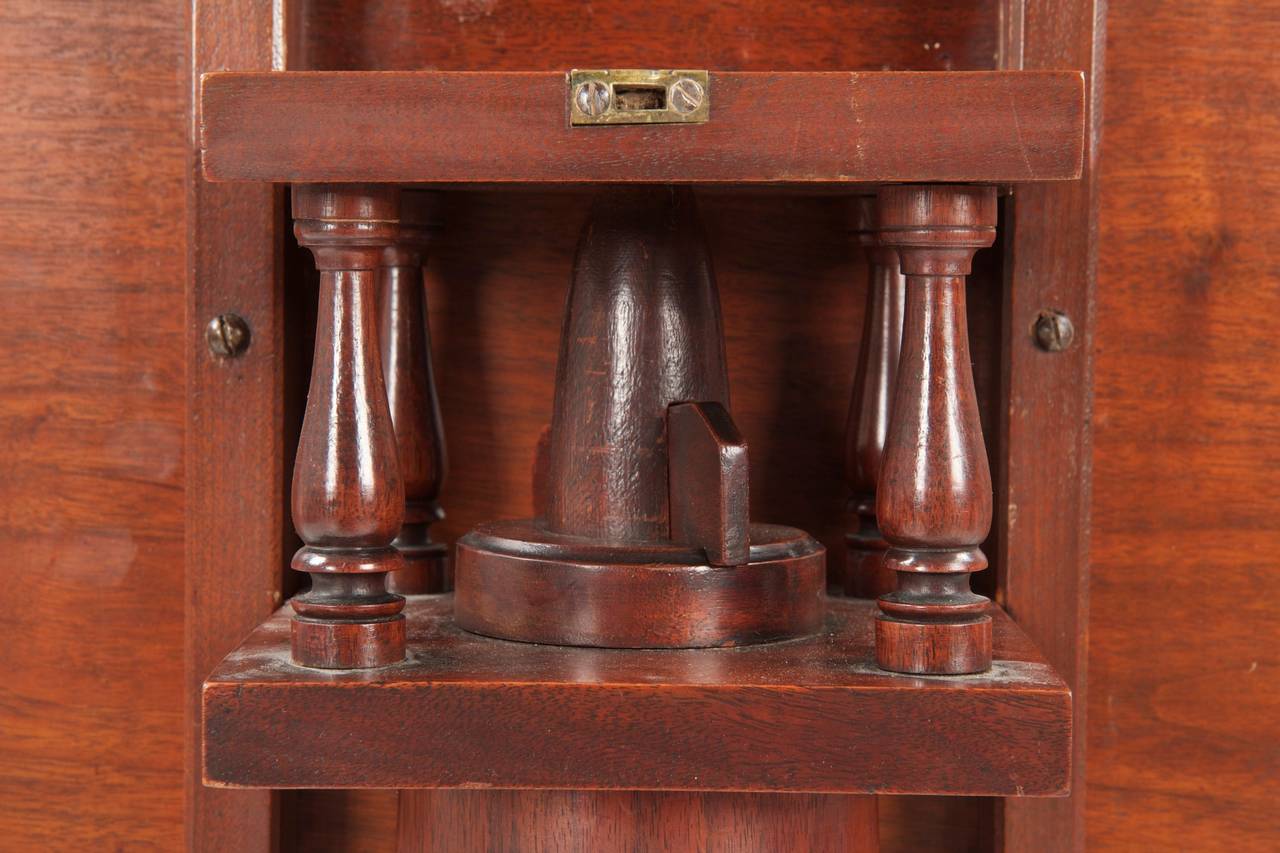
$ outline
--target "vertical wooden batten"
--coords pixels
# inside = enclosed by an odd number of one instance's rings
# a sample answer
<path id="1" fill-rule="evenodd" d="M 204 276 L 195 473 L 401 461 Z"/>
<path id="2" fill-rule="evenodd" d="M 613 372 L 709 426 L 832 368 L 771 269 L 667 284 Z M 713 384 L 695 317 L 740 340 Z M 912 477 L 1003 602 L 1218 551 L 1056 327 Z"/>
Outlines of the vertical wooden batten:
<path id="1" fill-rule="evenodd" d="M 1004 799 L 997 818 L 997 847 L 1010 851 L 1072 851 L 1084 849 L 1086 668 L 1088 648 L 1088 570 L 1091 464 L 1092 354 L 1097 222 L 1097 159 L 1100 148 L 1106 0 L 1058 0 L 1030 5 L 1021 0 L 1002 2 L 1002 67 L 1013 69 L 1073 68 L 1086 72 L 1085 144 L 1082 179 L 1068 183 L 1017 186 L 1006 228 L 1002 433 L 1004 450 L 996 470 L 998 553 L 998 599 L 1074 689 L 1073 785 L 1071 797 L 1049 800 Z M 1048 352 L 1037 344 L 1034 325 L 1046 310 L 1064 314 L 1074 326 L 1074 339 L 1062 351 Z"/>
<path id="2" fill-rule="evenodd" d="M 186 731 L 185 788 L 187 848 L 193 850 L 267 851 L 274 847 L 277 799 L 271 791 L 215 790 L 201 785 L 201 683 L 214 666 L 280 604 L 285 532 L 284 465 L 281 252 L 282 194 L 266 184 L 210 184 L 201 179 L 199 90 L 201 73 L 222 69 L 263 70 L 273 69 L 273 3 L 269 1 L 192 0 L 190 11 L 190 158 L 187 179 L 187 365 L 185 579 L 185 657 Z M 249 334 L 247 347 L 237 355 L 222 357 L 211 354 L 206 331 L 211 319 L 230 312 L 245 320 Z"/>

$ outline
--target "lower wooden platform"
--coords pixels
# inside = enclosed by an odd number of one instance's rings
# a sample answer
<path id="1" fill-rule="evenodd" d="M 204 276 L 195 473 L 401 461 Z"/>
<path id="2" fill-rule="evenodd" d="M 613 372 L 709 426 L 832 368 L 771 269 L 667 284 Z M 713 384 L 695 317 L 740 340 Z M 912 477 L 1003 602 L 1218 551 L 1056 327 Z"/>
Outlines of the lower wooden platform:
<path id="1" fill-rule="evenodd" d="M 452 621 L 452 595 L 410 597 L 407 608 L 409 656 L 405 663 L 377 670 L 327 671 L 295 667 L 289 660 L 289 608 L 281 609 L 220 664 L 203 686 L 204 781 L 213 786 L 284 788 L 470 788 L 729 791 L 1049 796 L 1067 793 L 1071 735 L 1071 692 L 1007 615 L 993 607 L 995 663 L 989 673 L 967 676 L 907 676 L 885 673 L 874 667 L 873 601 L 831 599 L 823 630 L 808 638 L 755 646 L 693 650 L 616 650 L 543 646 L 487 638 L 461 631 Z"/>

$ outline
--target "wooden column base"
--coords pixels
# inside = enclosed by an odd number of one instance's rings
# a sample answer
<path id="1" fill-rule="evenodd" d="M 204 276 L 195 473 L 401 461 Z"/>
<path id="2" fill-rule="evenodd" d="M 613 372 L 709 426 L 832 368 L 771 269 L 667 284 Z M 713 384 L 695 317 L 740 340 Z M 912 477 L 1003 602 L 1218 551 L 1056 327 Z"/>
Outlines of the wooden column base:
<path id="1" fill-rule="evenodd" d="M 853 515 L 858 521 L 858 529 L 846 535 L 846 563 L 843 593 L 847 596 L 874 600 L 893 592 L 897 588 L 896 572 L 885 564 L 885 556 L 888 546 L 876 524 L 874 498 L 863 498 L 853 503 Z"/>
<path id="2" fill-rule="evenodd" d="M 610 853 L 639 850 L 700 851 L 707 853 L 784 853 L 791 850 L 818 853 L 875 853 L 879 848 L 875 797 L 842 795 L 659 792 L 491 791 L 433 790 L 408 793 L 400 800 L 398 851 L 465 853 L 494 850 L 542 851 L 549 853 Z"/>
<path id="3" fill-rule="evenodd" d="M 807 635 L 819 629 L 824 614 L 825 548 L 800 530 L 774 525 L 752 525 L 749 561 L 742 566 L 709 567 L 703 550 L 679 544 L 610 545 L 549 533 L 535 519 L 484 524 L 457 542 L 456 572 L 456 622 L 466 630 L 489 636 L 535 643 L 613 648 L 692 648 L 742 645 Z"/>
<path id="4" fill-rule="evenodd" d="M 846 596 L 873 600 L 890 593 L 895 589 L 896 581 L 894 573 L 883 566 L 883 550 L 868 550 L 861 541 L 855 541 L 854 536 L 849 534 L 846 538 L 846 568 L 844 590 Z"/>
<path id="5" fill-rule="evenodd" d="M 326 669 L 353 669 L 379 667 L 403 661 L 405 654 L 405 620 L 402 614 L 384 620 L 368 622 L 343 622 L 310 620 L 295 616 L 291 623 L 291 649 L 293 661 L 302 666 Z"/>
<path id="6" fill-rule="evenodd" d="M 875 633 L 877 665 L 887 671 L 914 674 L 954 675 L 984 672 L 990 668 L 992 659 L 992 621 L 989 615 L 971 621 L 952 623 L 904 622 L 879 613 L 876 620 Z"/>
<path id="7" fill-rule="evenodd" d="M 421 547 L 397 546 L 405 560 L 405 567 L 388 575 L 388 591 L 400 595 L 437 594 L 448 592 L 451 588 L 451 579 L 449 575 L 448 547 L 443 543 L 432 543 Z"/>

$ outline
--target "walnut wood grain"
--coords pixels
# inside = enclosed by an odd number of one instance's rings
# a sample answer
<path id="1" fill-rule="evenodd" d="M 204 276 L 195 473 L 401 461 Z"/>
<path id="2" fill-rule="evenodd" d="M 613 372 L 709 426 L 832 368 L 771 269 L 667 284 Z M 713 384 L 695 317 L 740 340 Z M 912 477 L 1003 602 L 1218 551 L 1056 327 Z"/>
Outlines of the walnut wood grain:
<path id="1" fill-rule="evenodd" d="M 263 70 L 273 68 L 272 2 L 258 0 L 240 4 L 233 13 L 227 0 L 195 0 L 188 7 L 186 90 L 186 330 L 182 352 L 154 358 L 155 364 L 186 361 L 184 571 L 185 809 L 183 818 L 186 850 L 266 853 L 274 848 L 280 798 L 269 792 L 221 792 L 201 785 L 201 685 L 210 670 L 280 603 L 288 549 L 286 400 L 289 396 L 284 333 L 286 310 L 279 249 L 286 231 L 282 191 L 268 186 L 215 186 L 203 180 L 198 142 L 201 117 L 198 93 L 201 73 L 224 68 Z M 204 335 L 207 321 L 225 311 L 242 316 L 251 331 L 249 348 L 236 359 L 212 359 Z M 141 86 L 135 60 L 123 77 L 111 73 L 111 98 L 156 104 Z M 85 37 L 108 50 L 112 67 L 135 52 L 108 31 L 94 28 Z M 100 163 L 149 156 L 144 148 L 130 145 L 101 158 Z M 132 239 L 149 246 L 155 220 L 134 230 Z M 117 198 L 131 198 L 150 182 L 131 181 Z M 145 192 L 146 198 L 159 200 L 166 179 Z M 77 74 L 91 67 L 78 52 L 66 53 L 76 58 Z M 135 620 L 153 632 L 160 615 Z M 74 155 L 77 172 L 85 168 L 82 144 Z M 109 187 L 100 168 L 95 168 L 94 186 Z M 154 386 L 176 391 L 180 376 Z M 120 287 L 136 287 L 133 274 L 122 276 Z M 62 17 L 49 31 L 65 31 L 69 23 Z M 144 835 L 129 832 L 126 843 L 141 843 Z M 140 650 L 129 653 L 130 660 L 145 661 Z M 159 54 L 151 48 L 135 53 L 139 57 Z M 74 27 L 93 25 L 78 15 Z M 151 803 L 159 791 L 147 790 L 146 801 Z M 146 336 L 158 335 L 162 326 L 154 325 Z M 160 670 L 148 668 L 149 675 L 160 679 Z M 123 713 L 103 717 L 136 718 Z"/>
<path id="2" fill-rule="evenodd" d="M 896 584 L 894 573 L 885 567 L 883 557 L 887 547 L 876 519 L 876 493 L 896 384 L 901 346 L 906 282 L 901 274 L 896 250 L 879 244 L 875 195 L 854 198 L 852 209 L 852 233 L 867 260 L 866 306 L 846 432 L 845 475 L 852 494 L 848 509 L 856 527 L 846 535 L 846 572 L 843 587 L 845 595 L 873 599 L 893 591 Z"/>
<path id="3" fill-rule="evenodd" d="M 970 363 L 964 288 L 975 251 L 994 243 L 997 212 L 994 187 L 903 186 L 881 188 L 877 207 L 881 243 L 896 250 L 906 282 L 906 307 L 898 380 L 877 491 L 877 519 L 890 548 L 884 556 L 885 567 L 898 573 L 896 590 L 878 598 L 881 614 L 876 623 L 877 659 L 882 668 L 899 672 L 931 674 L 982 672 L 991 664 L 991 640 L 987 598 L 970 592 L 969 574 L 989 564 L 979 546 L 990 530 L 993 500 L 990 470 L 980 424 Z"/>
<path id="4" fill-rule="evenodd" d="M 388 405 L 393 423 L 405 496 L 405 520 L 393 544 L 404 559 L 404 567 L 388 576 L 388 589 L 397 594 L 439 593 L 448 590 L 447 545 L 432 540 L 429 527 L 445 517 L 438 498 L 448 468 L 444 434 L 434 376 L 423 265 L 426 254 L 440 231 L 440 198 L 435 194 L 415 192 L 402 194 L 400 228 L 394 243 L 383 252 L 379 298 L 379 334 Z"/>
<path id="5" fill-rule="evenodd" d="M 994 610 L 995 666 L 979 676 L 914 678 L 885 674 L 876 667 L 871 628 L 875 605 L 870 601 L 833 600 L 826 623 L 816 635 L 791 642 L 712 650 L 620 650 L 558 647 L 487 639 L 457 628 L 451 616 L 452 596 L 422 596 L 407 601 L 411 656 L 404 664 L 373 670 L 328 672 L 290 665 L 287 610 L 267 622 L 209 678 L 205 691 L 205 774 L 210 784 L 282 787 L 477 787 L 920 793 L 1058 795 L 1065 789 L 1070 739 L 1070 693 L 1010 620 Z M 361 749 L 351 749 L 349 720 L 361 719 Z"/>
<path id="6" fill-rule="evenodd" d="M 294 472 L 292 503 L 294 525 L 305 546 L 291 560 L 293 569 L 311 574 L 311 588 L 290 600 L 295 614 L 291 624 L 293 661 L 302 665 L 332 669 L 382 666 L 404 658 L 403 597 L 386 591 L 386 573 L 403 568 L 404 559 L 392 545 L 405 517 L 404 488 L 377 341 L 376 324 L 377 273 L 385 251 L 399 236 L 399 190 L 384 187 L 304 185 L 293 188 L 294 229 L 300 245 L 310 248 L 321 276 L 314 362 Z"/>
<path id="7" fill-rule="evenodd" d="M 681 403 L 669 407 L 667 417 L 667 436 L 669 459 L 670 539 L 704 549 L 710 566 L 737 566 L 748 562 L 750 545 L 749 500 L 749 466 L 747 445 L 727 411 L 719 403 Z"/>
<path id="8" fill-rule="evenodd" d="M 1092 360 L 1096 395 L 1070 404 L 1089 407 L 1091 432 L 1078 437 L 1081 455 L 1053 461 L 1053 471 L 1091 465 L 1093 489 L 1083 496 L 1082 517 L 1091 517 L 1091 538 L 1053 558 L 1053 578 L 1072 583 L 1074 610 L 1055 611 L 1027 584 L 1010 593 L 1049 647 L 1061 648 L 1063 669 L 1088 677 L 1087 801 L 1074 803 L 1074 824 L 1088 849 L 1112 853 L 1132 848 L 1266 850 L 1280 834 L 1280 726 L 1280 649 L 1264 639 L 1280 634 L 1280 578 L 1269 555 L 1280 549 L 1277 406 L 1280 402 L 1280 340 L 1267 320 L 1280 308 L 1280 290 L 1274 287 L 1280 228 L 1273 204 L 1280 195 L 1280 138 L 1274 86 L 1252 87 L 1275 76 L 1267 47 L 1278 38 L 1275 3 L 1205 2 L 1111 2 L 1104 33 L 1062 44 L 1048 28 L 1035 35 L 1048 63 L 1070 50 L 1106 63 L 1105 117 L 1093 163 L 1096 184 L 1089 197 L 1032 208 L 1076 215 L 1098 203 L 1096 304 L 1072 301 L 1063 306 L 1086 314 L 1086 336 L 1054 374 L 1072 383 Z M 1055 300 L 1087 269 L 1084 253 L 1045 282 Z M 1019 808 L 1020 836 L 1036 843 L 1046 810 Z M 1052 422 L 1073 414 L 1046 398 L 1032 410 Z M 1054 494 L 1055 483 L 1026 481 L 1022 495 Z M 1142 40 L 1151 32 L 1162 33 L 1158 50 Z M 1056 537 L 1041 546 L 1047 553 L 1062 541 Z"/>
<path id="9" fill-rule="evenodd" d="M 690 401 L 730 405 L 719 294 L 692 191 L 687 188 L 659 187 L 603 191 L 597 195 L 578 244 L 561 340 L 548 460 L 546 529 L 564 535 L 616 542 L 662 542 L 670 539 L 667 434 L 668 407 Z"/>
<path id="10" fill-rule="evenodd" d="M 1136 9 L 1132 3 L 1054 1 L 1011 8 L 1007 18 L 1022 18 L 1020 66 L 1029 70 L 1072 67 L 1087 71 L 1085 168 L 1080 181 L 1049 187 L 1031 185 L 1016 188 L 1007 214 L 1000 429 L 1005 449 L 996 468 L 997 505 L 1008 508 L 996 515 L 994 562 L 998 600 L 1016 617 L 1074 689 L 1076 731 L 1086 731 L 1088 657 L 1090 653 L 1089 565 L 1092 417 L 1095 279 L 1099 245 L 1098 168 L 1102 135 L 1104 52 L 1108 52 L 1105 22 L 1109 7 L 1153 21 L 1157 8 Z M 1008 800 L 998 814 L 998 849 L 1065 853 L 1086 849 L 1085 807 L 1097 794 L 1087 790 L 1086 738 L 1078 737 L 1073 748 L 1072 797 L 1050 804 Z M 1033 331 L 1037 316 L 1045 310 L 1062 311 L 1074 325 L 1075 341 L 1063 352 L 1048 353 L 1035 344 Z M 1166 244 L 1155 230 L 1143 229 L 1142 237 L 1103 241 L 1102 245 Z M 1149 87 L 1153 101 L 1168 99 L 1182 117 L 1182 96 L 1163 84 Z M 1127 218 L 1142 200 L 1117 197 L 1111 205 L 1112 217 Z M 1199 6 L 1192 15 L 1206 21 L 1224 19 L 1218 3 Z M 1132 141 L 1138 149 L 1172 138 L 1167 128 Z M 1139 105 L 1121 106 L 1118 118 L 1160 108 L 1141 99 Z M 1106 350 L 1131 352 L 1135 338 L 1118 335 Z M 1182 834 L 1171 834 L 1165 846 L 1205 847 Z M 1140 382 L 1127 384 L 1132 406 L 1143 406 Z M 1145 49 L 1138 42 L 1121 41 L 1114 48 L 1133 55 Z M 1116 309 L 1123 315 L 1144 316 L 1148 311 L 1135 305 Z M 1150 842 L 1156 836 L 1143 832 L 1118 846 Z M 1202 77 L 1184 57 L 1176 63 L 1191 77 Z M 1155 671 L 1164 669 L 1153 655 L 1142 655 Z M 1101 481 L 1112 482 L 1113 471 L 1099 467 Z M 1144 488 L 1135 488 L 1131 500 L 1143 503 Z M 1167 178 L 1180 178 L 1188 172 L 1178 167 Z M 1109 254 L 1132 258 L 1133 249 Z M 1154 251 L 1164 261 L 1167 244 Z M 1164 214 L 1183 219 L 1171 206 Z M 1130 814 L 1147 813 L 1147 807 L 1136 807 Z"/>
<path id="11" fill-rule="evenodd" d="M 804 532 L 786 526 L 755 524 L 748 529 L 752 544 L 743 565 L 711 566 L 704 548 L 661 542 L 621 544 L 550 535 L 535 519 L 484 523 L 457 541 L 456 552 L 459 625 L 478 633 L 528 642 L 620 648 L 686 648 L 732 646 L 787 638 L 812 632 L 821 624 L 824 602 L 821 592 L 825 573 L 825 549 Z"/>
<path id="12" fill-rule="evenodd" d="M 566 121 L 567 97 L 564 73 L 459 72 L 367 72 L 215 73 L 203 78 L 203 159 L 206 179 L 293 182 L 712 182 L 755 183 L 983 181 L 998 182 L 1069 180 L 1080 175 L 1083 140 L 1083 78 L 1078 72 L 950 72 L 711 73 L 711 120 L 705 124 L 572 128 Z"/>
<path id="13" fill-rule="evenodd" d="M 494 850 L 557 853 L 612 853 L 616 851 L 704 851 L 708 853 L 879 853 L 876 804 L 872 798 L 841 795 L 822 795 L 661 792 L 546 791 L 431 791 L 408 792 L 410 807 L 401 812 L 398 850 L 434 853 L 483 853 Z"/>
<path id="14" fill-rule="evenodd" d="M 185 436 L 183 373 L 197 356 L 186 335 L 184 180 L 194 167 L 186 148 L 184 3 L 113 0 L 70 7 L 30 0 L 0 3 L 0 305 L 0 541 L 5 556 L 0 620 L 0 846 L 9 850 L 179 849 L 184 842 L 184 745 L 198 745 L 183 709 L 211 668 L 273 606 L 265 593 L 250 607 L 210 616 L 210 635 L 240 619 L 240 635 L 204 652 L 207 668 L 184 679 L 184 482 L 198 463 Z M 220 792 L 227 800 L 266 801 L 264 792 Z M 265 567 L 235 566 L 227 576 L 257 578 Z M 129 57 L 127 74 L 117 74 L 121 57 Z"/>
<path id="15" fill-rule="evenodd" d="M 806 7 L 803 16 L 779 4 L 731 3 L 701 0 L 648 0 L 638 7 L 633 0 L 595 0 L 591 3 L 519 0 L 423 3 L 412 0 L 299 0 L 304 25 L 298 33 L 305 68 L 332 70 L 445 70 L 560 71 L 571 68 L 704 68 L 729 71 L 795 71 L 908 69 L 945 71 L 993 68 L 998 45 L 994 26 L 999 4 L 996 0 L 974 0 L 959 5 L 952 0 L 854 0 Z"/>

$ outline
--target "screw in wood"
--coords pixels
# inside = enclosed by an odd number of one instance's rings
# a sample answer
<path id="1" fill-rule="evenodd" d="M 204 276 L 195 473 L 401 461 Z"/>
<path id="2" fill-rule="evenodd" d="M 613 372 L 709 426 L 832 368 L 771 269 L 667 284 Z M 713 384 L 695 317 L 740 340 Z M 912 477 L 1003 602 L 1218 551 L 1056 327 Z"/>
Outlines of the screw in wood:
<path id="1" fill-rule="evenodd" d="M 685 114 L 694 112 L 702 104 L 705 93 L 703 87 L 696 81 L 690 78 L 682 78 L 672 84 L 670 98 L 671 107 L 678 113 Z"/>
<path id="2" fill-rule="evenodd" d="M 228 313 L 218 315 L 211 319 L 206 328 L 206 337 L 207 345 L 211 353 L 220 358 L 233 358 L 242 354 L 248 347 L 250 340 L 250 330 L 245 320 L 237 314 Z"/>
<path id="3" fill-rule="evenodd" d="M 603 114 L 609 108 L 611 97 L 608 84 L 598 80 L 589 80 L 580 84 L 575 93 L 575 102 L 580 112 L 588 116 L 597 117 Z"/>
<path id="4" fill-rule="evenodd" d="M 1034 335 L 1037 345 L 1042 349 L 1048 352 L 1061 352 L 1069 347 L 1074 337 L 1074 327 L 1070 319 L 1064 313 L 1047 309 L 1040 312 L 1034 325 Z"/>

